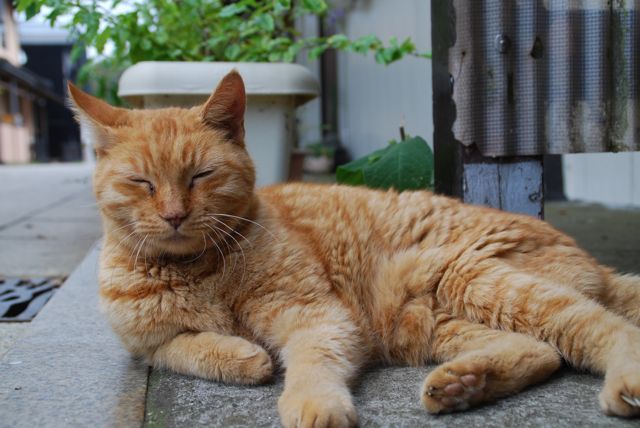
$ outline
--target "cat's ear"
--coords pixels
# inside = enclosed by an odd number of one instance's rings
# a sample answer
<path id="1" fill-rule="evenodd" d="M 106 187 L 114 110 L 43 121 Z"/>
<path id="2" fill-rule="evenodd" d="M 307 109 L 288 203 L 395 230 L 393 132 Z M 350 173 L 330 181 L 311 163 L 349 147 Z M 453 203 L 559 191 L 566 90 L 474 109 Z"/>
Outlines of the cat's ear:
<path id="1" fill-rule="evenodd" d="M 103 101 L 84 92 L 70 82 L 68 82 L 68 89 L 70 105 L 75 114 L 76 119 L 79 123 L 83 132 L 89 137 L 98 154 L 103 154 L 113 142 L 113 138 L 110 129 L 122 126 L 126 126 L 130 124 L 128 110 L 114 107 Z"/>
<path id="2" fill-rule="evenodd" d="M 204 123 L 213 128 L 225 132 L 228 138 L 239 144 L 244 144 L 244 116 L 246 105 L 246 97 L 244 83 L 242 78 L 238 72 L 234 69 L 224 77 L 203 107 L 202 114 L 202 119 Z"/>

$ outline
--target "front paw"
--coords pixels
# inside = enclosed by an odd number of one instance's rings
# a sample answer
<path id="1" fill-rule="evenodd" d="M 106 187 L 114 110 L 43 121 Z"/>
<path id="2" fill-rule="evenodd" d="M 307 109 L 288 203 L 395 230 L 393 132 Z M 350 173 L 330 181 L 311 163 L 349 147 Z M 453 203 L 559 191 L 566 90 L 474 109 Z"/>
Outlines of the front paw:
<path id="1" fill-rule="evenodd" d="M 273 372 L 273 367 L 271 359 L 267 352 L 261 347 L 242 338 L 236 337 L 224 337 L 221 342 L 216 343 L 207 350 L 199 364 L 203 369 L 204 377 L 229 383 L 242 384 L 258 384 L 267 382 L 271 379 Z"/>
<path id="2" fill-rule="evenodd" d="M 427 411 L 433 414 L 446 413 L 465 410 L 470 407 L 484 401 L 490 360 L 473 362 L 465 361 L 455 361 L 443 364 L 438 367 L 429 374 L 425 380 L 422 391 L 422 401 Z"/>
<path id="3" fill-rule="evenodd" d="M 259 384 L 264 383 L 270 380 L 273 374 L 273 365 L 270 357 L 266 351 L 261 347 L 247 342 L 244 346 L 238 348 L 231 359 L 227 362 L 230 367 L 230 371 L 234 376 L 233 382 L 245 384 Z"/>
<path id="4" fill-rule="evenodd" d="M 286 428 L 345 428 L 357 426 L 357 415 L 348 391 L 341 387 L 317 386 L 299 388 L 295 387 L 287 388 L 279 399 L 278 406 L 282 424 Z"/>
<path id="5" fill-rule="evenodd" d="M 629 365 L 626 369 L 606 374 L 604 387 L 599 397 L 601 407 L 604 413 L 612 416 L 631 417 L 635 417 L 640 416 L 640 372 Z"/>

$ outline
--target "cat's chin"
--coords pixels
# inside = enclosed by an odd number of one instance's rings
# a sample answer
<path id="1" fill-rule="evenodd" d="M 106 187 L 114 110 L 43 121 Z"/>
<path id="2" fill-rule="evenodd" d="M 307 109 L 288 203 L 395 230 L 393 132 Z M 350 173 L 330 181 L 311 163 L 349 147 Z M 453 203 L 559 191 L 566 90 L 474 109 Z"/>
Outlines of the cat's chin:
<path id="1" fill-rule="evenodd" d="M 155 252 L 159 254 L 163 253 L 178 256 L 187 256 L 193 254 L 202 252 L 204 243 L 203 243 L 202 239 L 198 239 L 184 234 L 174 233 L 169 236 L 158 239 L 154 242 Z"/>

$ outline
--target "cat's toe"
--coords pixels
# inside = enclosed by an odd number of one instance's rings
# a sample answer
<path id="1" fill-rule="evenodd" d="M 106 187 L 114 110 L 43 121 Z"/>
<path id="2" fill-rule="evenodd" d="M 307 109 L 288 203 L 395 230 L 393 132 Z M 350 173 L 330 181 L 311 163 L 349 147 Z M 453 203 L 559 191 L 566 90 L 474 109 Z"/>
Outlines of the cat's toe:
<path id="1" fill-rule="evenodd" d="M 640 416 L 640 378 L 636 372 L 614 376 L 607 374 L 604 387 L 599 397 L 601 407 L 604 413 L 612 416 L 629 417 L 636 417 Z"/>
<path id="2" fill-rule="evenodd" d="M 633 407 L 640 407 L 640 398 L 629 397 L 623 394 L 621 394 L 620 398 L 628 404 Z"/>
<path id="3" fill-rule="evenodd" d="M 242 371 L 244 372 L 246 383 L 254 384 L 265 383 L 271 379 L 273 372 L 273 365 L 270 357 L 267 352 L 261 348 L 257 347 L 255 354 L 242 360 Z"/>
<path id="4" fill-rule="evenodd" d="M 464 371 L 456 372 L 445 365 L 439 367 L 427 376 L 422 391 L 422 400 L 425 407 L 430 413 L 446 413 L 464 410 L 477 403 L 482 401 L 486 375 L 483 373 L 469 373 Z"/>
<path id="5" fill-rule="evenodd" d="M 282 425 L 286 428 L 349 428 L 357 426 L 357 415 L 348 391 L 332 388 L 326 388 L 321 385 L 316 385 L 307 389 L 305 387 L 286 390 L 280 398 L 278 404 Z"/>

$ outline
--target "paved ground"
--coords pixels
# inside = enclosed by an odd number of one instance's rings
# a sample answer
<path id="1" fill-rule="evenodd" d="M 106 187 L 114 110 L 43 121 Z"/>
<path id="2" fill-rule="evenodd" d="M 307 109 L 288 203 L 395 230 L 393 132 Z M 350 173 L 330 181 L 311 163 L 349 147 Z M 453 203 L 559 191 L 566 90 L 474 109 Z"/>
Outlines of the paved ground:
<path id="1" fill-rule="evenodd" d="M 8 329 L 0 329 L 0 427 L 162 426 L 278 426 L 276 407 L 277 396 L 282 387 L 282 379 L 264 387 L 245 387 L 229 386 L 155 370 L 150 375 L 147 366 L 128 357 L 97 311 L 96 261 L 99 248 L 94 247 L 79 267 L 33 322 L 21 325 L 20 335 L 9 340 L 13 345 L 1 348 Z M 0 204 L 0 275 L 66 274 L 85 254 L 99 233 L 99 226 L 89 187 L 90 168 L 82 166 L 0 167 L 0 197 L 11 204 Z M 602 379 L 565 369 L 550 381 L 492 405 L 461 414 L 438 417 L 428 416 L 420 407 L 417 391 L 429 368 L 380 368 L 365 374 L 353 391 L 363 427 L 466 426 L 639 426 L 634 422 L 604 417 L 598 410 L 596 396 Z M 598 206 L 561 203 L 547 206 L 547 218 L 558 227 L 573 235 L 601 261 L 624 270 L 640 272 L 640 210 L 608 210 Z"/>
<path id="2" fill-rule="evenodd" d="M 92 166 L 84 164 L 46 164 L 13 166 L 0 165 L 0 241 L 0 276 L 9 277 L 67 276 L 76 268 L 89 249 L 101 234 L 100 221 L 91 188 Z M 0 358 L 30 325 L 25 323 L 0 323 Z"/>
<path id="3" fill-rule="evenodd" d="M 608 209 L 600 205 L 592 204 L 582 204 L 574 202 L 557 202 L 546 205 L 545 210 L 547 220 L 557 228 L 575 238 L 580 246 L 588 250 L 601 263 L 614 267 L 620 271 L 640 274 L 640 208 L 632 209 Z"/>
<path id="4" fill-rule="evenodd" d="M 92 166 L 84 164 L 48 164 L 46 165 L 0 166 L 0 240 L 0 275 L 9 276 L 48 276 L 67 275 L 75 269 L 91 246 L 101 234 L 101 229 L 96 205 L 91 189 Z"/>

